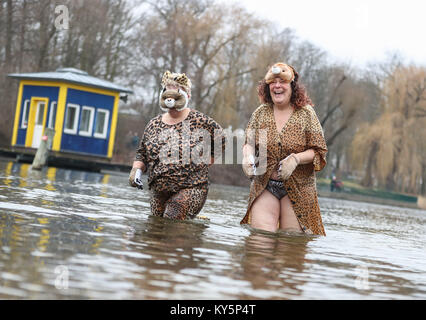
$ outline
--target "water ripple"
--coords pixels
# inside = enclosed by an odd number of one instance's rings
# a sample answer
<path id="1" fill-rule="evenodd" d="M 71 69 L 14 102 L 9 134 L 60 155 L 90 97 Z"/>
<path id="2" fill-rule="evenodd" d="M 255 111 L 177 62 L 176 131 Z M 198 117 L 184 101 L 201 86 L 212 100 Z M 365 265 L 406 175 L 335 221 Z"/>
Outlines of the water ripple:
<path id="1" fill-rule="evenodd" d="M 150 215 L 149 192 L 135 190 L 127 185 L 127 175 L 109 175 L 51 168 L 47 168 L 40 172 L 32 172 L 28 166 L 0 161 L 0 298 L 11 299 L 285 299 L 426 299 L 426 261 L 424 257 L 426 216 L 423 211 L 348 201 L 320 198 L 320 206 L 328 237 L 312 237 L 284 232 L 270 233 L 239 225 L 239 221 L 245 213 L 248 189 L 226 186 L 212 185 L 204 208 L 201 213 L 208 220 L 174 221 Z"/>

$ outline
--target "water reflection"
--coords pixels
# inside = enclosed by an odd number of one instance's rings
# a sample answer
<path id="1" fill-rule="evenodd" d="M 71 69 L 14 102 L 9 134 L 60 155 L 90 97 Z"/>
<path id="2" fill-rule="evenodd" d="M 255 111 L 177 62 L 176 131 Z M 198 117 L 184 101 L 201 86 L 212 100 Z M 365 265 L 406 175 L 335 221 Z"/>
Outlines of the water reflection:
<path id="1" fill-rule="evenodd" d="M 20 188 L 28 186 L 28 183 L 43 180 L 48 182 L 48 187 L 52 187 L 51 183 L 57 180 L 76 183 L 81 182 L 91 182 L 104 184 L 108 183 L 110 176 L 109 174 L 103 174 L 92 172 L 74 170 L 51 167 L 46 167 L 41 170 L 32 170 L 30 164 L 13 162 L 7 162 L 1 176 L 2 182 L 5 186 L 10 186 L 13 181 L 18 178 Z"/>
<path id="2" fill-rule="evenodd" d="M 153 257 L 150 261 L 152 268 L 155 264 L 157 268 L 161 268 L 161 266 L 167 264 L 177 270 L 190 267 L 190 268 L 197 267 L 200 260 L 194 257 L 194 247 L 198 246 L 202 246 L 203 240 L 203 231 L 207 228 L 202 222 L 190 221 L 175 221 L 154 216 L 149 216 L 146 220 L 138 225 L 130 239 L 129 248 L 133 249 L 137 252 L 142 250 L 144 254 L 149 254 Z"/>
<path id="3" fill-rule="evenodd" d="M 98 190 L 100 197 L 108 198 L 108 191 L 106 187 L 110 179 L 110 175 L 91 172 L 73 170 L 50 167 L 46 167 L 41 170 L 32 170 L 30 164 L 22 163 L 8 162 L 5 166 L 4 170 L 0 171 L 0 195 L 15 194 L 21 193 L 25 191 L 24 197 L 31 198 L 31 194 L 32 190 L 45 190 L 52 193 L 45 193 L 45 196 L 42 195 L 37 197 L 39 201 L 33 204 L 40 204 L 49 206 L 53 206 L 55 202 L 49 200 L 49 195 L 57 194 L 57 192 L 67 198 L 67 194 L 80 193 L 85 184 L 99 184 Z M 34 195 L 30 202 L 34 202 Z M 25 205 L 28 201 L 23 201 Z"/>
<path id="4" fill-rule="evenodd" d="M 0 298 L 51 299 L 65 298 L 86 299 L 212 299 L 361 299 L 370 298 L 383 299 L 426 298 L 426 260 L 422 259 L 426 242 L 424 229 L 426 218 L 424 211 L 321 198 L 320 203 L 328 237 L 313 238 L 281 232 L 269 233 L 239 226 L 239 222 L 246 207 L 248 189 L 226 186 L 212 185 L 203 213 L 210 220 L 188 221 L 173 221 L 149 215 L 149 193 L 137 191 L 127 185 L 127 174 L 103 174 L 45 167 L 42 171 L 31 171 L 31 165 L 0 161 Z M 55 286 L 57 266 L 65 267 L 69 276 L 69 289 L 61 290 Z M 368 290 L 357 285 L 359 266 L 367 270 Z"/>
<path id="5" fill-rule="evenodd" d="M 292 296 L 299 296 L 302 292 L 301 286 L 305 283 L 306 278 L 300 276 L 304 271 L 305 259 L 308 243 L 314 239 L 305 236 L 280 233 L 265 233 L 255 230 L 246 238 L 243 250 L 244 253 L 242 261 L 243 273 L 245 279 L 251 282 L 253 289 L 258 290 L 272 290 L 276 291 L 276 295 L 267 298 L 284 298 Z M 247 299 L 247 296 L 242 296 L 241 299 Z"/>
<path id="6" fill-rule="evenodd" d="M 158 293 L 159 289 L 162 297 L 167 297 L 176 292 L 176 286 L 182 280 L 174 276 L 184 269 L 199 269 L 201 264 L 205 263 L 205 259 L 197 254 L 196 248 L 203 245 L 203 233 L 207 228 L 202 222 L 194 221 L 175 221 L 154 216 L 149 216 L 146 220 L 138 224 L 129 237 L 129 242 L 126 247 L 126 251 L 143 254 L 143 258 L 139 255 L 130 255 L 125 258 L 135 263 L 144 271 L 141 278 L 135 282 L 139 289 L 143 290 L 144 298 L 159 298 Z"/>

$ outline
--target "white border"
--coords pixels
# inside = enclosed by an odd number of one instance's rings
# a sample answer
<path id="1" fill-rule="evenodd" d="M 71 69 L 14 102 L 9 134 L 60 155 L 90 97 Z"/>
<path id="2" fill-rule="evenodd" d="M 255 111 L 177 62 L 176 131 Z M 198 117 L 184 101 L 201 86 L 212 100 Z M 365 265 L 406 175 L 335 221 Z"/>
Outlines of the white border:
<path id="1" fill-rule="evenodd" d="M 84 115 L 84 110 L 88 110 L 90 111 L 89 126 L 88 131 L 83 131 L 80 127 L 79 134 L 79 135 L 84 136 L 88 136 L 88 137 L 92 136 L 93 126 L 94 119 L 95 109 L 94 107 L 87 106 L 83 106 L 82 109 L 81 113 L 80 126 L 81 128 L 83 113 Z"/>
<path id="2" fill-rule="evenodd" d="M 105 120 L 104 124 L 103 131 L 102 133 L 97 133 L 96 130 L 96 125 L 95 123 L 95 128 L 94 137 L 97 138 L 106 139 L 108 133 L 107 128 L 108 130 L 109 117 L 110 111 L 105 109 L 97 109 L 96 113 L 97 111 L 96 121 L 98 121 L 98 115 L 100 112 L 105 113 Z"/>
<path id="3" fill-rule="evenodd" d="M 46 107 L 46 101 L 37 101 L 36 104 L 36 114 L 34 124 L 36 126 L 43 126 L 44 124 L 44 115 L 47 108 Z M 44 107 L 41 122 L 43 123 L 39 124 L 38 122 L 40 114 L 40 104 L 44 104 Z"/>
<path id="4" fill-rule="evenodd" d="M 71 134 L 77 134 L 77 131 L 79 119 L 79 114 L 80 106 L 76 104 L 68 103 L 67 105 L 65 117 L 64 126 L 64 133 Z M 76 108 L 76 112 L 73 125 L 73 128 L 71 129 L 66 128 L 68 113 L 70 107 Z"/>
<path id="5" fill-rule="evenodd" d="M 56 114 L 57 102 L 58 101 L 52 101 L 50 105 L 49 114 L 48 126 L 47 127 L 51 129 L 54 129 L 54 125 L 53 120 L 54 122 L 53 115 L 55 112 Z"/>
<path id="6" fill-rule="evenodd" d="M 24 101 L 22 117 L 21 122 L 21 127 L 22 129 L 26 129 L 28 125 L 29 112 L 31 100 L 27 99 Z M 25 123 L 25 115 L 28 111 L 28 116 L 26 124 Z"/>

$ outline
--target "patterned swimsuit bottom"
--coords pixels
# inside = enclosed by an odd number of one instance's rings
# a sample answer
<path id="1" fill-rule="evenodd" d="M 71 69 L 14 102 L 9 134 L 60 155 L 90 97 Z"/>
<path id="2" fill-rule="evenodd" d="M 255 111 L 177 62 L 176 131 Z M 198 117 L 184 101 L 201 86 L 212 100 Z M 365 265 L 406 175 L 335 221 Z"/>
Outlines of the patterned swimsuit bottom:
<path id="1" fill-rule="evenodd" d="M 179 220 L 192 219 L 200 212 L 203 207 L 207 197 L 208 191 L 208 184 L 204 184 L 196 187 L 182 189 L 176 192 L 168 191 L 158 191 L 152 190 L 151 198 L 150 202 L 152 214 L 158 216 Z"/>
<path id="2" fill-rule="evenodd" d="M 266 189 L 267 190 L 271 193 L 279 200 L 288 194 L 284 186 L 284 183 L 281 181 L 270 179 L 267 184 Z"/>

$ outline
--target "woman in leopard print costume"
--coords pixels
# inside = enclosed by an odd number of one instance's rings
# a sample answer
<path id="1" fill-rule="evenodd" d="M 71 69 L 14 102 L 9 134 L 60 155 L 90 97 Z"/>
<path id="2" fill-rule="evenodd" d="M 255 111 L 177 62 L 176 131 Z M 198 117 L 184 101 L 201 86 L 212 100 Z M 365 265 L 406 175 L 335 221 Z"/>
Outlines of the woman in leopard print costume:
<path id="1" fill-rule="evenodd" d="M 179 74 L 166 71 L 162 79 L 162 90 L 160 94 L 160 109 L 165 112 L 153 118 L 147 125 L 136 153 L 129 179 L 130 186 L 139 187 L 135 180 L 138 169 L 148 174 L 148 185 L 151 192 L 151 198 L 150 202 L 152 214 L 169 218 L 182 220 L 188 218 L 194 218 L 201 210 L 206 200 L 208 191 L 208 168 L 214 160 L 215 152 L 222 152 L 225 142 L 222 128 L 216 121 L 198 111 L 188 108 L 188 103 L 191 96 L 191 82 L 185 74 Z"/>
<path id="2" fill-rule="evenodd" d="M 319 209 L 316 186 L 315 172 L 323 169 L 326 164 L 326 156 L 327 148 L 321 125 L 313 108 L 312 103 L 303 86 L 299 84 L 299 76 L 293 67 L 283 63 L 275 63 L 268 71 L 265 77 L 258 86 L 258 93 L 262 104 L 253 113 L 246 128 L 246 142 L 243 148 L 243 170 L 248 177 L 252 179 L 248 207 L 241 224 L 248 223 L 257 228 L 275 232 L 278 228 L 282 229 L 326 236 Z M 266 150 L 262 156 L 260 150 Z"/>

